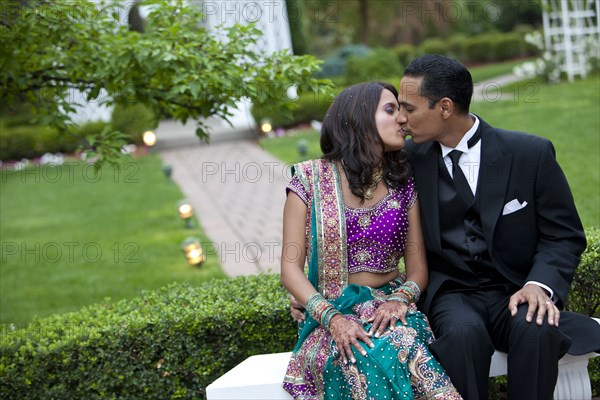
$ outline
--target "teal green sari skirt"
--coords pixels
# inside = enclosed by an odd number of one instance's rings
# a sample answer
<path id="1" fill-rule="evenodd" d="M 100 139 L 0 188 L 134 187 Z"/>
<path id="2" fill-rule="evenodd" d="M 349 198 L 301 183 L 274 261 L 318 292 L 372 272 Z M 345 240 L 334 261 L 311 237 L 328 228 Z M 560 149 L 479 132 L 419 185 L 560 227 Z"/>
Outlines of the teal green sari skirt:
<path id="1" fill-rule="evenodd" d="M 394 330 L 387 329 L 379 338 L 371 337 L 375 346 L 371 349 L 366 344 L 362 343 L 367 355 L 363 356 L 355 349 L 354 354 L 356 362 L 344 364 L 329 332 L 308 316 L 300 333 L 300 337 L 287 370 L 283 386 L 295 399 L 304 400 L 331 399 L 461 399 L 445 372 L 429 351 L 428 345 L 435 339 L 425 316 L 412 304 L 406 316 L 407 326 L 399 322 Z M 378 289 L 351 284 L 345 288 L 340 297 L 332 302 L 345 318 L 359 323 L 368 331 L 371 326 L 367 321 L 402 282 L 398 280 Z"/>

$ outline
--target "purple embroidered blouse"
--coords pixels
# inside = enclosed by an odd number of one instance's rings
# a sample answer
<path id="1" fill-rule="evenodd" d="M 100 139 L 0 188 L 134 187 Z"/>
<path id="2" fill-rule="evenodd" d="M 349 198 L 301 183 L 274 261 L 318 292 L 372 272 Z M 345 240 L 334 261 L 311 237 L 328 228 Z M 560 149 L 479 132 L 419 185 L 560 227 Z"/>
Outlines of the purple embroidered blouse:
<path id="1" fill-rule="evenodd" d="M 344 205 L 344 213 L 346 221 L 346 231 L 348 242 L 348 273 L 355 273 L 359 272 L 386 273 L 396 269 L 405 251 L 408 227 L 408 211 L 414 204 L 417 198 L 417 192 L 411 177 L 405 186 L 395 189 L 389 188 L 387 194 L 373 206 L 362 208 L 354 208 Z M 311 196 L 296 174 L 286 188 L 297 194 L 309 208 L 310 206 Z"/>

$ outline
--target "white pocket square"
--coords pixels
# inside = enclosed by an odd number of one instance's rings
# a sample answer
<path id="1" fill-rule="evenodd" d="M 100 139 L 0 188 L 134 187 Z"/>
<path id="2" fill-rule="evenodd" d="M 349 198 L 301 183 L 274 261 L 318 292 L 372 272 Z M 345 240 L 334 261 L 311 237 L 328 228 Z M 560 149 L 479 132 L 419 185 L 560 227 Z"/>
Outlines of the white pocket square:
<path id="1" fill-rule="evenodd" d="M 510 201 L 504 206 L 502 215 L 507 215 L 515 212 L 526 207 L 528 203 L 524 200 L 523 203 L 519 203 L 518 199 L 514 199 Z"/>

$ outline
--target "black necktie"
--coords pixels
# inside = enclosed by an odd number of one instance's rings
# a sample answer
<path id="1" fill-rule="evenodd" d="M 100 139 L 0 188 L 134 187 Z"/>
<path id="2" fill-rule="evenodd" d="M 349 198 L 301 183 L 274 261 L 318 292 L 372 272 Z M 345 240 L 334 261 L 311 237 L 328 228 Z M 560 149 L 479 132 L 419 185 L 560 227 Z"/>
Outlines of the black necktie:
<path id="1" fill-rule="evenodd" d="M 469 184 L 463 172 L 458 163 L 459 159 L 463 152 L 456 150 L 452 150 L 448 155 L 452 162 L 452 172 L 454 184 L 457 192 L 469 205 L 472 203 L 474 197 Z M 468 147 L 470 148 L 478 142 L 481 136 L 479 128 L 470 140 L 468 142 Z"/>

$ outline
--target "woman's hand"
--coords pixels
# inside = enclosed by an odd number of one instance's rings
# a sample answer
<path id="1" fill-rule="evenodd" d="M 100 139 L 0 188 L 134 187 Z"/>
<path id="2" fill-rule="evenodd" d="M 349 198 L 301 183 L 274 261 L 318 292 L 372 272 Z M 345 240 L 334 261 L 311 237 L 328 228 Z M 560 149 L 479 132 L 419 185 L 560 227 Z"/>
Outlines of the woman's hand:
<path id="1" fill-rule="evenodd" d="M 358 340 L 360 340 L 373 349 L 374 346 L 363 326 L 354 321 L 348 320 L 340 314 L 333 317 L 329 325 L 329 330 L 336 344 L 344 363 L 347 364 L 349 359 L 352 363 L 356 362 L 351 346 L 352 346 L 364 356 L 368 355 Z"/>
<path id="2" fill-rule="evenodd" d="M 373 324 L 372 325 L 370 331 L 368 333 L 370 337 L 373 333 L 377 339 L 383 333 L 389 324 L 390 330 L 394 330 L 397 322 L 401 321 L 403 325 L 407 325 L 406 319 L 406 315 L 408 308 L 406 304 L 400 301 L 390 300 L 380 306 L 372 317 L 367 321 Z"/>

